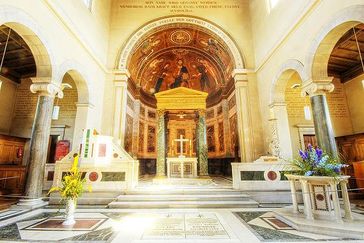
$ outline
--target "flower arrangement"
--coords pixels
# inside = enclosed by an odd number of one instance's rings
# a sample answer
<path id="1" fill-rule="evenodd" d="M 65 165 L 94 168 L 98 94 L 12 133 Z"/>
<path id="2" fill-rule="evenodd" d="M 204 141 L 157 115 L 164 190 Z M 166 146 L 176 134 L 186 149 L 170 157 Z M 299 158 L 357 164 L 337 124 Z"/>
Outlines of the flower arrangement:
<path id="1" fill-rule="evenodd" d="M 296 159 L 291 162 L 292 169 L 294 170 L 296 174 L 300 175 L 309 176 L 326 176 L 335 177 L 340 175 L 342 168 L 349 166 L 342 163 L 338 158 L 331 155 L 325 153 L 322 149 L 318 148 L 314 148 L 309 144 L 308 147 L 305 151 L 299 150 L 300 159 Z"/>
<path id="2" fill-rule="evenodd" d="M 86 181 L 86 179 L 82 177 L 82 173 L 79 171 L 78 166 L 78 160 L 79 156 L 78 155 L 74 157 L 74 159 L 73 164 L 70 170 L 71 171 L 67 173 L 67 175 L 63 177 L 62 182 L 62 187 L 53 187 L 49 190 L 48 194 L 53 193 L 51 192 L 59 191 L 61 196 L 64 200 L 73 199 L 73 200 L 77 200 L 77 198 L 81 196 L 84 191 L 84 185 Z M 89 186 L 87 191 L 91 192 L 91 187 Z"/>

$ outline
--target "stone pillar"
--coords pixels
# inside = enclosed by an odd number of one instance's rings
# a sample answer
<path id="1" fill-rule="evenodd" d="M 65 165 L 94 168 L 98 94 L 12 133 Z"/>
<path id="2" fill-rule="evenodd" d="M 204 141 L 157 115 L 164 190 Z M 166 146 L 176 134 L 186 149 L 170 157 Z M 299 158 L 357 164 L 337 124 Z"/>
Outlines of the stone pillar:
<path id="1" fill-rule="evenodd" d="M 287 159 L 292 158 L 293 153 L 292 152 L 292 147 L 288 117 L 287 113 L 286 104 L 279 102 L 275 102 L 270 105 L 271 116 L 269 120 L 271 124 L 272 134 L 272 146 L 277 147 L 276 150 L 271 153 L 275 156 Z"/>
<path id="2" fill-rule="evenodd" d="M 125 131 L 126 123 L 126 116 L 127 94 L 127 82 L 130 75 L 129 74 L 126 69 L 126 71 L 125 72 L 119 73 L 115 75 L 114 80 L 114 112 L 113 129 L 113 133 L 112 131 L 113 136 L 119 143 L 123 148 L 124 146 Z"/>
<path id="3" fill-rule="evenodd" d="M 63 98 L 63 94 L 60 86 L 52 83 L 50 78 L 32 78 L 33 83 L 30 87 L 31 92 L 39 94 L 36 112 L 33 125 L 30 148 L 30 156 L 28 168 L 28 173 L 25 194 L 26 199 L 19 202 L 18 205 L 21 206 L 34 207 L 41 206 L 45 203 L 41 200 L 42 194 L 43 180 L 46 161 L 48 149 L 48 145 L 50 133 L 52 112 L 55 94 L 59 98 Z"/>
<path id="4" fill-rule="evenodd" d="M 156 171 L 156 175 L 159 176 L 165 176 L 166 174 L 166 163 L 165 165 L 166 157 L 166 133 L 165 114 L 165 110 L 157 110 L 157 120 L 158 118 L 157 125 L 157 156 Z"/>
<path id="5" fill-rule="evenodd" d="M 224 137 L 225 153 L 227 157 L 229 157 L 233 154 L 232 153 L 230 134 L 230 130 L 229 111 L 229 106 L 228 101 L 227 99 L 223 99 L 221 103 L 222 103 L 223 120 L 224 132 Z"/>
<path id="6" fill-rule="evenodd" d="M 198 120 L 196 128 L 197 149 L 197 154 L 199 166 L 199 175 L 202 176 L 207 176 L 208 174 L 208 153 L 207 146 L 206 115 L 206 111 L 204 110 L 199 110 L 198 113 Z"/>
<path id="7" fill-rule="evenodd" d="M 331 77 L 330 79 L 321 81 L 313 82 L 312 80 L 304 83 L 302 90 L 302 95 L 309 95 L 310 97 L 313 115 L 314 124 L 315 128 L 315 132 L 318 144 L 318 146 L 328 153 L 332 155 L 337 156 L 337 150 L 335 138 L 333 130 L 329 111 L 326 99 L 325 92 L 332 92 L 334 89 L 334 85 L 331 83 L 332 79 Z"/>
<path id="8" fill-rule="evenodd" d="M 91 128 L 88 123 L 88 116 L 90 112 L 94 107 L 92 104 L 88 103 L 78 103 L 76 104 L 77 110 L 74 128 L 74 133 L 73 137 L 72 146 L 74 149 L 74 146 L 79 146 L 82 140 L 83 130 L 83 129 L 87 128 Z"/>
<path id="9" fill-rule="evenodd" d="M 252 128 L 251 114 L 250 107 L 249 94 L 247 74 L 235 71 L 233 75 L 235 81 L 236 95 L 236 99 L 237 117 L 238 125 L 237 123 L 239 138 L 239 142 L 241 158 L 242 162 L 252 162 L 254 159 L 253 141 Z"/>
<path id="10" fill-rule="evenodd" d="M 139 141 L 139 134 L 140 108 L 141 103 L 140 100 L 135 100 L 134 105 L 134 113 L 135 115 L 133 121 L 133 134 L 132 153 L 135 159 L 136 158 L 137 158 L 138 153 Z"/>

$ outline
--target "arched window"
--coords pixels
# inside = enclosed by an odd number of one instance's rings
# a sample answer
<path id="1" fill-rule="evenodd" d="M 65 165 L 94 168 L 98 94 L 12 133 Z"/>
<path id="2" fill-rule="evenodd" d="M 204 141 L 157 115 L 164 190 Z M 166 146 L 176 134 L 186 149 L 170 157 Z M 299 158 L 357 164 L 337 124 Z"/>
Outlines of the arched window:
<path id="1" fill-rule="evenodd" d="M 83 1 L 87 8 L 91 11 L 92 7 L 93 0 L 83 0 Z"/>

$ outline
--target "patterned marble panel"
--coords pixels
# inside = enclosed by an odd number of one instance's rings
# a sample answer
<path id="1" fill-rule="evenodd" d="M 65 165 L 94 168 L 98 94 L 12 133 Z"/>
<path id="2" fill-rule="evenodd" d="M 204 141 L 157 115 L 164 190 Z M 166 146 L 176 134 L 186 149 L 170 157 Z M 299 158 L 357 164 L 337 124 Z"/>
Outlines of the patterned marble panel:
<path id="1" fill-rule="evenodd" d="M 144 139 L 145 135 L 144 130 L 144 123 L 140 122 L 139 125 L 139 133 L 138 148 L 138 152 L 143 153 L 144 151 Z"/>
<path id="2" fill-rule="evenodd" d="M 208 152 L 215 152 L 216 150 L 215 134 L 214 125 L 210 126 L 208 126 L 207 129 L 207 140 L 208 148 Z"/>
<path id="3" fill-rule="evenodd" d="M 125 137 L 125 141 L 124 143 L 125 149 L 127 152 L 131 152 L 132 148 L 132 146 L 133 140 L 132 142 L 133 134 L 133 119 L 128 113 L 126 116 L 126 122 Z"/>
<path id="4" fill-rule="evenodd" d="M 147 152 L 149 153 L 153 153 L 155 152 L 156 144 L 156 130 L 155 126 L 153 126 L 149 125 L 148 127 L 148 131 L 147 148 Z"/>
<path id="5" fill-rule="evenodd" d="M 148 118 L 155 119 L 156 117 L 156 113 L 152 111 L 148 111 Z"/>
<path id="6" fill-rule="evenodd" d="M 224 127 L 223 122 L 219 122 L 221 123 L 218 123 L 218 131 L 219 147 L 219 152 L 223 152 L 225 151 L 224 134 Z"/>
<path id="7" fill-rule="evenodd" d="M 235 151 L 239 149 L 238 138 L 237 120 L 237 116 L 235 113 L 234 115 L 230 117 L 229 121 L 230 125 L 230 130 L 231 148 L 231 153 L 235 155 Z"/>
<path id="8" fill-rule="evenodd" d="M 144 106 L 140 106 L 140 116 L 144 117 L 146 112 L 146 110 Z"/>
<path id="9" fill-rule="evenodd" d="M 134 111 L 134 103 L 130 96 L 128 94 L 127 99 L 127 104 L 130 109 Z"/>
<path id="10" fill-rule="evenodd" d="M 236 104 L 236 98 L 235 93 L 228 102 L 229 106 L 229 110 L 231 110 Z"/>
<path id="11" fill-rule="evenodd" d="M 102 173 L 102 177 L 101 181 L 125 181 L 125 172 L 100 172 Z"/>

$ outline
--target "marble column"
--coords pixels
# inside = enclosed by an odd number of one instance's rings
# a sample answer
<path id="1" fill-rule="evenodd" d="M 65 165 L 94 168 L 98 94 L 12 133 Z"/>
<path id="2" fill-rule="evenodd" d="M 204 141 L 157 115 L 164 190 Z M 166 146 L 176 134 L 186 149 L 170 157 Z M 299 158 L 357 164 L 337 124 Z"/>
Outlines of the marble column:
<path id="1" fill-rule="evenodd" d="M 199 110 L 198 113 L 198 118 L 196 130 L 197 148 L 197 154 L 199 166 L 199 175 L 202 176 L 207 176 L 208 174 L 208 153 L 207 146 L 206 115 L 206 111 L 204 110 Z"/>
<path id="2" fill-rule="evenodd" d="M 237 119 L 237 123 L 239 138 L 239 143 L 241 158 L 241 162 L 252 162 L 254 159 L 253 138 L 252 131 L 252 125 L 251 116 L 249 94 L 247 73 L 234 72 L 233 76 L 235 81 L 236 97 Z"/>
<path id="3" fill-rule="evenodd" d="M 224 139 L 225 151 L 226 157 L 230 157 L 232 154 L 230 134 L 230 130 L 229 111 L 229 106 L 228 101 L 227 99 L 223 99 L 222 102 L 223 121 L 224 131 Z"/>
<path id="4" fill-rule="evenodd" d="M 302 95 L 310 95 L 311 104 L 312 108 L 315 131 L 316 139 L 317 137 L 318 146 L 328 153 L 332 155 L 337 156 L 337 150 L 336 143 L 329 111 L 326 99 L 325 93 L 334 91 L 334 86 L 331 82 L 333 78 L 326 80 L 322 80 L 314 82 L 312 81 L 305 82 L 302 89 Z"/>
<path id="5" fill-rule="evenodd" d="M 159 176 L 165 176 L 166 174 L 166 133 L 165 114 L 165 110 L 157 110 L 157 120 L 158 118 L 157 125 L 157 156 L 156 171 L 156 175 Z"/>
<path id="6" fill-rule="evenodd" d="M 43 203 L 41 199 L 42 195 L 43 180 L 46 161 L 48 149 L 48 145 L 50 133 L 52 112 L 55 94 L 59 98 L 63 98 L 63 94 L 60 86 L 52 83 L 50 78 L 32 78 L 33 83 L 30 87 L 31 92 L 39 94 L 36 112 L 33 125 L 30 148 L 30 155 L 28 169 L 28 173 L 25 194 L 26 200 L 20 200 L 18 205 L 23 206 L 28 206 L 32 207 Z"/>
<path id="7" fill-rule="evenodd" d="M 114 112 L 113 129 L 113 133 L 112 131 L 113 136 L 119 143 L 123 148 L 124 146 L 125 133 L 126 123 L 126 117 L 127 95 L 127 83 L 128 79 L 130 76 L 126 69 L 125 73 L 124 71 L 115 75 L 114 80 Z"/>
<path id="8" fill-rule="evenodd" d="M 271 124 L 272 134 L 272 140 L 271 144 L 273 148 L 276 148 L 276 151 L 272 151 L 272 155 L 283 158 L 288 159 L 292 158 L 293 155 L 292 148 L 290 132 L 290 128 L 288 118 L 286 104 L 283 102 L 275 102 L 270 104 L 271 116 L 269 120 Z"/>

